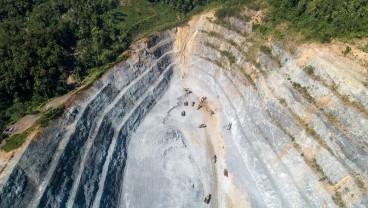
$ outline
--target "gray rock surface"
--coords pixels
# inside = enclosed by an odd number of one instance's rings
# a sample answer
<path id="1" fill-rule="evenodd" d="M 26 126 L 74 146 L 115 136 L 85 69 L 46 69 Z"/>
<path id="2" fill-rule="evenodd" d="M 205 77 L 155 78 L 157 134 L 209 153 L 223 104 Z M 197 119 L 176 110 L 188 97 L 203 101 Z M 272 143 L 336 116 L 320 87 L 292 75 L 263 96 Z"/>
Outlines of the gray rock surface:
<path id="1" fill-rule="evenodd" d="M 292 54 L 281 43 L 265 42 L 271 50 L 271 54 L 250 52 L 253 45 L 251 26 L 235 18 L 227 20 L 232 27 L 216 24 L 212 20 L 214 14 L 208 13 L 195 17 L 188 26 L 164 32 L 132 46 L 132 56 L 126 61 L 115 66 L 77 99 L 64 115 L 44 130 L 43 134 L 31 142 L 9 176 L 6 185 L 0 189 L 0 207 L 267 207 L 364 207 L 368 206 L 367 190 L 368 166 L 368 88 L 362 84 L 367 80 L 356 71 L 348 70 L 353 66 L 359 69 L 359 65 L 350 60 L 336 57 L 313 46 L 301 46 Z M 315 67 L 312 74 L 303 69 L 309 65 Z M 204 198 L 210 193 L 212 197 L 209 204 L 204 203 Z M 220 51 L 226 51 L 235 58 L 231 59 Z M 220 36 L 210 36 L 209 31 L 217 32 Z M 205 124 L 207 128 L 197 128 L 201 124 Z M 211 159 L 216 155 L 216 163 Z M 226 168 L 228 176 L 223 175 Z M 187 87 L 192 93 L 185 92 Z M 198 110 L 198 103 L 203 106 Z"/>

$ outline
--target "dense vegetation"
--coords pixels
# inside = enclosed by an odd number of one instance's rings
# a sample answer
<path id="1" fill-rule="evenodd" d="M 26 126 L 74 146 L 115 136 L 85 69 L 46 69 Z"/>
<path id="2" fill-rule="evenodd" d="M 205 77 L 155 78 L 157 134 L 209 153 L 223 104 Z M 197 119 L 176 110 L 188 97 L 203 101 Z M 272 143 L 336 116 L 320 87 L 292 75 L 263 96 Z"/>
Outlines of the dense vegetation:
<path id="1" fill-rule="evenodd" d="M 170 6 L 177 10 L 181 11 L 182 12 L 189 12 L 193 10 L 193 9 L 197 7 L 203 6 L 207 3 L 215 1 L 213 0 L 148 0 L 151 2 L 155 2 L 155 3 L 159 2 Z"/>
<path id="2" fill-rule="evenodd" d="M 368 37 L 368 1 L 364 0 L 230 0 L 225 2 L 221 8 L 216 13 L 217 17 L 222 18 L 229 16 L 239 16 L 243 5 L 255 10 L 264 9 L 264 20 L 266 24 L 255 25 L 257 26 L 254 28 L 265 34 L 273 33 L 278 38 L 282 38 L 285 36 L 290 36 L 291 33 L 301 33 L 304 38 L 308 40 L 316 40 L 322 42 L 328 42 L 333 38 L 338 38 L 342 40 L 349 40 L 353 38 L 364 38 Z"/>
<path id="3" fill-rule="evenodd" d="M 368 1 L 364 0 L 269 0 L 272 9 L 267 17 L 268 24 L 266 30 L 274 31 L 278 24 L 287 23 L 288 28 L 284 31 L 276 31 L 277 34 L 285 36 L 291 32 L 301 32 L 306 39 L 317 40 L 323 42 L 328 42 L 333 38 L 338 38 L 344 40 L 348 40 L 352 38 L 361 38 L 368 37 Z"/>
<path id="4" fill-rule="evenodd" d="M 129 36 L 124 37 L 120 36 L 121 32 L 118 28 L 114 26 L 114 22 L 119 16 L 111 11 L 117 7 L 117 1 L 109 1 L 97 0 L 86 3 L 82 1 L 45 1 L 39 0 L 29 1 L 23 0 L 13 1 L 9 0 L 0 2 L 0 113 L 1 126 L 10 121 L 14 121 L 21 116 L 28 112 L 32 112 L 34 104 L 38 104 L 54 96 L 66 93 L 70 88 L 66 82 L 68 76 L 73 75 L 77 80 L 88 74 L 88 69 L 110 62 L 128 46 L 130 40 Z"/>
<path id="5" fill-rule="evenodd" d="M 0 2 L 0 131 L 8 124 L 13 122 L 28 113 L 34 113 L 38 111 L 40 104 L 56 96 L 66 93 L 75 87 L 75 84 L 71 85 L 67 83 L 68 77 L 73 77 L 76 83 L 80 83 L 86 77 L 100 70 L 105 65 L 114 61 L 123 51 L 127 49 L 133 40 L 141 35 L 148 35 L 155 31 L 169 27 L 183 21 L 185 16 L 183 12 L 178 12 L 171 7 L 166 6 L 165 2 L 159 3 L 151 3 L 147 0 L 123 1 L 116 0 L 70 1 L 44 0 L 6 0 Z M 196 4 L 192 4 L 186 11 L 193 9 Z M 0 132 L 0 143 L 2 136 Z"/>

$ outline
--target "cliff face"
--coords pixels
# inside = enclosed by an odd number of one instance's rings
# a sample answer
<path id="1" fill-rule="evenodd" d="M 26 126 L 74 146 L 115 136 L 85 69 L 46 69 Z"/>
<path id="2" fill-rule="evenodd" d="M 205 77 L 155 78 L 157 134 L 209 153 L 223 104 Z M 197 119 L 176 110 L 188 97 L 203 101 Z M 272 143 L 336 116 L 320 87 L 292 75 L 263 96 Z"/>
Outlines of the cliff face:
<path id="1" fill-rule="evenodd" d="M 132 57 L 115 67 L 75 100 L 63 117 L 54 122 L 39 136 L 32 141 L 9 176 L 7 182 L 0 192 L 0 207 L 217 207 L 333 207 L 337 206 L 368 207 L 367 195 L 368 175 L 368 111 L 367 70 L 356 61 L 338 54 L 333 49 L 318 45 L 305 45 L 296 47 L 292 53 L 277 42 L 268 41 L 260 43 L 251 31 L 251 24 L 258 18 L 259 13 L 248 11 L 254 18 L 247 23 L 233 18 L 216 22 L 211 13 L 197 16 L 185 27 L 161 33 L 145 42 L 140 42 L 132 47 Z M 208 193 L 212 194 L 208 205 L 202 201 Z"/>
<path id="2" fill-rule="evenodd" d="M 135 46 L 132 57 L 126 62 L 122 63 L 115 67 L 101 79 L 89 90 L 82 95 L 78 99 L 65 115 L 46 129 L 42 135 L 31 143 L 12 172 L 5 187 L 1 190 L 1 207 L 64 207 L 68 205 L 75 207 L 90 207 L 94 202 L 97 206 L 101 202 L 107 207 L 111 207 L 116 204 L 122 182 L 121 178 L 127 156 L 127 151 L 126 147 L 129 142 L 131 135 L 146 115 L 160 98 L 167 88 L 173 72 L 172 54 L 172 41 L 169 33 L 164 33 L 145 43 L 140 43 Z"/>

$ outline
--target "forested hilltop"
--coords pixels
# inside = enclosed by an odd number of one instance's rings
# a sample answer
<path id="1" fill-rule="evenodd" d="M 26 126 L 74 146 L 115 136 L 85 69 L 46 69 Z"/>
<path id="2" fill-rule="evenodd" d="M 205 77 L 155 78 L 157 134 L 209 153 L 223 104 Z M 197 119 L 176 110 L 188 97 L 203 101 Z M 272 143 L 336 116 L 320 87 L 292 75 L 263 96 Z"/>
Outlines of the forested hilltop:
<path id="1" fill-rule="evenodd" d="M 344 40 L 348 40 L 352 38 L 364 38 L 368 37 L 368 1 L 364 0 L 270 0 L 272 11 L 267 19 L 274 24 L 269 25 L 269 27 L 278 23 L 287 22 L 289 25 L 289 32 L 298 31 L 302 32 L 306 37 L 308 39 L 318 40 L 322 42 L 328 42 L 333 38 L 339 38 Z"/>
<path id="2" fill-rule="evenodd" d="M 254 28 L 265 34 L 270 34 L 281 38 L 293 32 L 303 33 L 307 39 L 327 42 L 335 37 L 343 39 L 358 38 L 366 38 L 368 34 L 368 1 L 364 0 L 215 0 L 99 0 L 83 1 L 79 0 L 69 1 L 45 0 L 5 0 L 0 2 L 0 130 L 2 131 L 6 125 L 15 121 L 26 114 L 37 112 L 41 104 L 52 98 L 66 93 L 81 83 L 87 76 L 91 76 L 105 66 L 114 61 L 127 49 L 134 39 L 184 22 L 191 15 L 209 5 L 220 8 L 217 13 L 218 17 L 238 15 L 243 5 L 256 9 L 265 9 L 265 24 L 259 25 Z M 288 27 L 282 31 L 276 31 L 276 26 L 285 22 Z M 368 45 L 362 48 L 368 51 Z"/>
<path id="3" fill-rule="evenodd" d="M 183 12 L 188 12 L 198 5 L 202 5 L 204 1 L 180 4 L 176 3 L 166 2 L 172 6 L 165 5 L 158 2 L 149 2 L 148 0 L 128 1 L 109 0 L 75 1 L 38 0 L 30 1 L 26 0 L 6 0 L 0 2 L 0 130 L 2 131 L 6 124 L 13 122 L 28 113 L 35 113 L 38 109 L 39 105 L 51 98 L 64 94 L 73 89 L 74 85 L 67 85 L 68 76 L 72 75 L 74 81 L 78 84 L 88 75 L 97 71 L 103 66 L 114 61 L 131 43 L 135 34 L 141 31 L 158 30 L 173 25 L 179 20 L 184 18 Z"/>
<path id="4" fill-rule="evenodd" d="M 68 75 L 74 75 L 76 79 L 80 79 L 87 74 L 89 69 L 114 60 L 116 56 L 124 50 L 130 42 L 130 36 L 121 36 L 122 31 L 115 26 L 116 14 L 112 10 L 118 6 L 118 1 L 106 1 L 98 0 L 85 2 L 85 1 L 21 0 L 7 0 L 1 1 L 0 8 L 0 100 L 0 127 L 10 121 L 14 121 L 26 113 L 32 113 L 34 106 L 41 103 L 49 98 L 66 93 L 69 89 L 66 83 Z"/>

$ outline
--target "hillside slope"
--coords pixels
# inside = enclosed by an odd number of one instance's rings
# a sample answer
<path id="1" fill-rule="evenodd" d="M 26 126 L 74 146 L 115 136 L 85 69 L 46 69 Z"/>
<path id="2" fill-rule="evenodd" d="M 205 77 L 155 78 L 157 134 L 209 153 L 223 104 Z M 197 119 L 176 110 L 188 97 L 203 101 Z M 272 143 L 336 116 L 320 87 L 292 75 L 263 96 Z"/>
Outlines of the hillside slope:
<path id="1" fill-rule="evenodd" d="M 141 41 L 131 48 L 132 56 L 126 61 L 114 67 L 81 96 L 70 104 L 67 112 L 33 139 L 14 167 L 7 166 L 1 175 L 3 180 L 0 198 L 0 207 L 226 207 L 367 207 L 368 163 L 368 107 L 367 70 L 361 63 L 327 45 L 307 44 L 296 47 L 291 52 L 283 44 L 270 40 L 260 40 L 252 31 L 252 23 L 259 21 L 261 12 L 246 10 L 247 15 L 252 17 L 247 21 L 230 17 L 217 22 L 212 12 L 196 16 L 186 26 L 160 33 L 146 41 Z M 208 205 L 202 201 L 210 193 L 211 199 Z"/>

